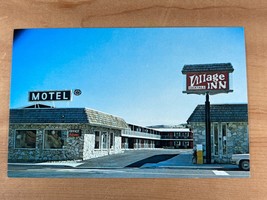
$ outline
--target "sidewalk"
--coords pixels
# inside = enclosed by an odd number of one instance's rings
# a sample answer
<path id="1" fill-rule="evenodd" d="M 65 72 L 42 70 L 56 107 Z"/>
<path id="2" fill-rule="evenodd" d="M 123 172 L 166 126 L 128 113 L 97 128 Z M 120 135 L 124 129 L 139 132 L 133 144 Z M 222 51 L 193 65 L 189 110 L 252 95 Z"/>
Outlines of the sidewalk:
<path id="1" fill-rule="evenodd" d="M 168 160 L 157 163 L 148 163 L 142 166 L 141 168 L 177 168 L 184 169 L 182 168 L 191 169 L 238 169 L 238 166 L 230 164 L 193 164 L 192 161 L 192 154 L 187 152 L 185 152 Z"/>

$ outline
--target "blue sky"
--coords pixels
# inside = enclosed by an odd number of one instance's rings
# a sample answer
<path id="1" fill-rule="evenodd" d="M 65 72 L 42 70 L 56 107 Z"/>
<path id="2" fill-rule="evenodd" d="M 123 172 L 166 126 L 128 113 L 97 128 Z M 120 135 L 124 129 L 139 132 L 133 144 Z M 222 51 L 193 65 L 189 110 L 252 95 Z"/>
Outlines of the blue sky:
<path id="1" fill-rule="evenodd" d="M 74 96 L 72 102 L 42 102 L 57 107 L 86 107 L 115 115 L 123 118 L 129 123 L 141 125 L 174 124 L 185 123 L 188 118 L 198 104 L 204 104 L 206 96 L 193 94 L 189 95 L 182 93 L 185 87 L 185 75 L 182 75 L 181 70 L 185 64 L 232 63 L 234 68 L 233 77 L 233 93 L 214 95 L 210 97 L 211 104 L 220 103 L 247 103 L 246 66 L 244 29 L 240 27 L 188 28 L 171 28 L 95 28 L 51 29 L 28 29 L 20 34 L 13 46 L 10 108 L 18 108 L 33 104 L 28 101 L 28 91 L 78 89 L 82 90 L 82 96 Z"/>

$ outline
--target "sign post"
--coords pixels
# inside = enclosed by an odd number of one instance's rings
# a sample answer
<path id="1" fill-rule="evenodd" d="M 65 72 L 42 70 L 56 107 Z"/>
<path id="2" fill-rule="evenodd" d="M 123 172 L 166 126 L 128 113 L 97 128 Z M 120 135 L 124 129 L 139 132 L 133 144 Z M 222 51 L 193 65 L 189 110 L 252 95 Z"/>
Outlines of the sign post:
<path id="1" fill-rule="evenodd" d="M 209 99 L 209 95 L 213 95 L 221 93 L 228 93 L 234 91 L 230 87 L 230 80 L 229 73 L 232 73 L 234 70 L 231 63 L 217 63 L 213 64 L 204 64 L 188 65 L 184 65 L 182 73 L 186 75 L 186 90 L 182 93 L 193 94 L 201 94 L 206 95 L 205 108 L 205 126 L 206 132 L 205 130 L 206 136 L 206 163 L 211 164 L 211 124 L 210 103 Z"/>
<path id="2" fill-rule="evenodd" d="M 211 127 L 210 112 L 210 108 L 209 95 L 210 94 L 206 93 L 205 111 L 205 119 L 206 135 L 206 162 L 207 164 L 211 164 L 211 133 L 210 131 Z"/>

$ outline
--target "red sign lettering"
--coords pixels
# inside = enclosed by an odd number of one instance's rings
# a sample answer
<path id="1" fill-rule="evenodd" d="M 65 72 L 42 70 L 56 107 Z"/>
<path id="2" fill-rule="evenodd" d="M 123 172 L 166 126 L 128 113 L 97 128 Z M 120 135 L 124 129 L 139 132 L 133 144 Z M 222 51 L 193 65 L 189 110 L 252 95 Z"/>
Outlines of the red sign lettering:
<path id="1" fill-rule="evenodd" d="M 81 135 L 81 131 L 79 130 L 69 130 L 68 136 L 71 137 L 80 137 Z"/>

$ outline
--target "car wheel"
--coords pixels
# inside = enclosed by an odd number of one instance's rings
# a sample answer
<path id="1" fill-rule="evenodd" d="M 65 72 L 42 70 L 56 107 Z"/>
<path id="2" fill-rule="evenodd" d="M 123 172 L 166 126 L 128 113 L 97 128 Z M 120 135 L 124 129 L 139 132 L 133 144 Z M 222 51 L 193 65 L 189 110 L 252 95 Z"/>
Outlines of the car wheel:
<path id="1" fill-rule="evenodd" d="M 241 160 L 239 165 L 240 169 L 247 171 L 250 169 L 250 165 L 249 160 Z"/>

